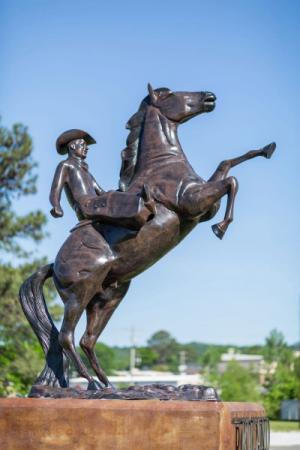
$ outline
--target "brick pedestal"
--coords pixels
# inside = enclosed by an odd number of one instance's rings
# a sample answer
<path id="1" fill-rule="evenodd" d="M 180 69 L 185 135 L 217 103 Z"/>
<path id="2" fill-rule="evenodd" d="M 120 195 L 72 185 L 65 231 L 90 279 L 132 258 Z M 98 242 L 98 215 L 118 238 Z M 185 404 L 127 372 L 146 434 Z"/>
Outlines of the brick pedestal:
<path id="1" fill-rule="evenodd" d="M 260 404 L 242 403 L 144 400 L 140 401 L 110 400 L 41 399 L 0 399 L 0 449 L 7 450 L 126 450 L 241 450 L 255 449 L 264 450 L 268 448 L 268 425 L 264 419 L 265 413 Z"/>

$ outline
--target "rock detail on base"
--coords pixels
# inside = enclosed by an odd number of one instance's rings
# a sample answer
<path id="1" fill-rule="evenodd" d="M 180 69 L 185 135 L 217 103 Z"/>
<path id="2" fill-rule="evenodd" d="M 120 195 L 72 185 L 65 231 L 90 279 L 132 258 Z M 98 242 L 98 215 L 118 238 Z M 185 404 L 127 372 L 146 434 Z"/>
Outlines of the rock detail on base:
<path id="1" fill-rule="evenodd" d="M 62 398 L 87 399 L 101 399 L 106 400 L 110 399 L 121 400 L 146 400 L 150 399 L 169 400 L 202 401 L 220 401 L 218 394 L 214 388 L 206 386 L 185 384 L 178 387 L 170 385 L 154 384 L 143 386 L 132 386 L 118 390 L 111 387 L 98 390 L 83 390 L 76 388 L 62 388 L 40 385 L 33 385 L 28 397 L 35 398 L 53 398 L 57 399 Z"/>

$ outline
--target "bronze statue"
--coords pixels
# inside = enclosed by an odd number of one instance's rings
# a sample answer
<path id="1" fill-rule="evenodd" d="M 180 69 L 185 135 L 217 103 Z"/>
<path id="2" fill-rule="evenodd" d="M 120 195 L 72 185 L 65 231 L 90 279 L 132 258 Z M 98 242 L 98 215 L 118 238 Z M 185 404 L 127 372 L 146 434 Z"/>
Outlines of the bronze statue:
<path id="1" fill-rule="evenodd" d="M 127 123 L 129 133 L 122 157 L 119 191 L 110 194 L 118 199 L 109 201 L 109 192 L 105 194 L 91 177 L 87 183 L 94 191 L 81 192 L 78 198 L 73 193 L 82 186 L 77 186 L 77 181 L 65 185 L 70 201 L 80 220 L 59 251 L 54 263 L 41 268 L 23 283 L 20 292 L 20 298 L 23 309 L 43 348 L 46 358 L 46 365 L 34 384 L 68 387 L 67 370 L 68 360 L 72 360 L 81 376 L 88 380 L 90 389 L 97 388 L 97 384 L 91 376 L 76 351 L 74 343 L 74 330 L 82 314 L 86 309 L 87 319 L 86 330 L 79 343 L 87 356 L 100 382 L 107 386 L 109 382 L 96 357 L 94 350 L 95 343 L 127 291 L 132 278 L 148 268 L 175 246 L 200 222 L 208 221 L 215 216 L 219 208 L 221 198 L 227 194 L 227 205 L 224 219 L 211 228 L 221 240 L 233 218 L 234 201 L 238 188 L 237 178 L 228 175 L 230 168 L 259 155 L 269 159 L 276 148 L 275 142 L 259 150 L 250 151 L 239 157 L 221 162 L 209 180 L 205 181 L 194 172 L 181 147 L 177 134 L 177 129 L 179 125 L 200 114 L 214 110 L 216 98 L 212 92 L 174 92 L 166 88 L 153 89 L 148 85 L 149 94 L 142 102 L 138 110 Z M 43 294 L 43 283 L 52 276 L 58 292 L 64 303 L 64 318 L 60 332 L 56 329 L 47 310 Z M 140 209 L 128 208 L 127 212 L 136 218 L 141 210 L 147 210 L 146 217 L 133 225 L 127 221 L 123 213 L 118 215 L 118 209 L 124 207 L 132 196 L 145 199 L 146 206 L 141 204 Z M 57 172 L 51 196 L 54 216 L 60 216 L 59 197 L 63 182 L 60 177 L 65 166 L 70 164 L 68 159 Z M 75 148 L 73 141 L 79 139 L 82 149 L 94 140 L 87 134 L 79 130 L 83 135 L 76 134 L 64 141 L 64 145 L 70 144 L 70 159 Z M 105 213 L 101 212 L 102 195 Z"/>

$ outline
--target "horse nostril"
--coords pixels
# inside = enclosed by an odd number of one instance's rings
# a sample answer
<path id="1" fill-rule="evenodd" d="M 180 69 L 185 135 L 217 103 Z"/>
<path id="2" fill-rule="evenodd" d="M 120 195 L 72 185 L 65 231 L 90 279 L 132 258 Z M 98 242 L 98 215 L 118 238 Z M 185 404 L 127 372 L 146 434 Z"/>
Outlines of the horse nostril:
<path id="1" fill-rule="evenodd" d="M 216 100 L 216 98 L 215 94 L 214 94 L 211 92 L 206 92 L 205 95 L 205 100 L 214 101 Z"/>

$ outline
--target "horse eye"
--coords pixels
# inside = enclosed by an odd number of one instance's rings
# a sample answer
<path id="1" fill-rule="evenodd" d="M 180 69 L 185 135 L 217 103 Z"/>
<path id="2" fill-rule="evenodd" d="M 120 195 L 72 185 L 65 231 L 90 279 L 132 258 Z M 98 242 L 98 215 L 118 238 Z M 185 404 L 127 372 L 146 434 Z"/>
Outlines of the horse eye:
<path id="1" fill-rule="evenodd" d="M 162 98 L 161 100 L 165 100 L 169 98 L 169 97 L 173 95 L 173 92 L 168 92 L 170 93 L 165 94 Z"/>

